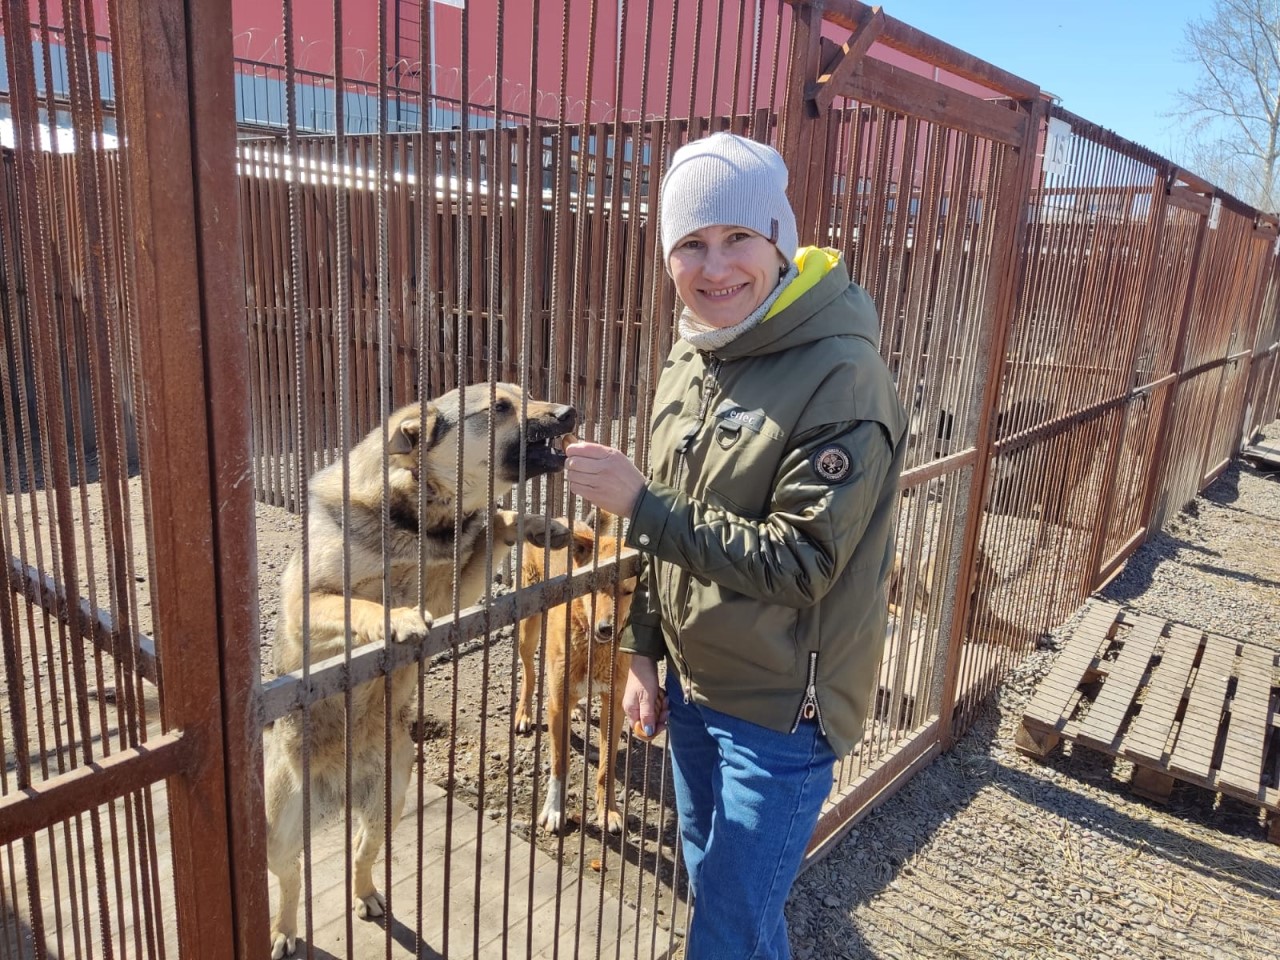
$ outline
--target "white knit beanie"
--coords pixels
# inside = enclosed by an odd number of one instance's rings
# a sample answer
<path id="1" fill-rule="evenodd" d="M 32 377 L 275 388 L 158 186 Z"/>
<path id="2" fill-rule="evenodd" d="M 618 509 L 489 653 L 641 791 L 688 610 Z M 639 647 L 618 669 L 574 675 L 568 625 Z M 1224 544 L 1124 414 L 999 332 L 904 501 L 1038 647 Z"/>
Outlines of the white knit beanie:
<path id="1" fill-rule="evenodd" d="M 789 264 L 794 258 L 798 244 L 795 216 L 787 197 L 788 172 L 782 157 L 770 146 L 723 131 L 688 143 L 676 151 L 661 186 L 661 239 L 665 264 L 680 239 L 707 226 L 740 226 L 751 229 L 772 241 Z"/>

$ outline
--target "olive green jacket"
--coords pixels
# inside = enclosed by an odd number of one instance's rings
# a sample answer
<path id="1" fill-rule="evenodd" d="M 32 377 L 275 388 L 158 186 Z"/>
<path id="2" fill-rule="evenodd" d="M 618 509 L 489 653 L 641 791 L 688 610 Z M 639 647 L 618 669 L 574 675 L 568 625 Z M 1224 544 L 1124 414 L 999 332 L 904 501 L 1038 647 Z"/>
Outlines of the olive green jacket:
<path id="1" fill-rule="evenodd" d="M 879 350 L 875 305 L 832 251 L 811 251 L 830 257 L 829 271 L 794 301 L 714 354 L 705 356 L 681 339 L 676 342 L 659 378 L 653 407 L 650 479 L 631 516 L 626 541 L 645 558 L 622 648 L 634 654 L 671 660 L 691 701 L 779 731 L 793 731 L 802 719 L 815 719 L 839 756 L 853 748 L 864 725 L 884 644 L 887 612 L 885 582 L 892 560 L 894 513 L 908 421 Z"/>

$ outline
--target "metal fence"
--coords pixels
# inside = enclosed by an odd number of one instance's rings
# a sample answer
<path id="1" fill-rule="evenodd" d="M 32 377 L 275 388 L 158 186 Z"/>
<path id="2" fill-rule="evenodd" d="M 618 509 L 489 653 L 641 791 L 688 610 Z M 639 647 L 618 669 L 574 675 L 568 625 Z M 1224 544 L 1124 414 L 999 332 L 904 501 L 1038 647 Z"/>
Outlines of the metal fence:
<path id="1" fill-rule="evenodd" d="M 58 5 L 58 23 L 30 24 L 27 3 L 2 6 L 8 99 L 16 140 L 0 167 L 0 304 L 6 363 L 0 369 L 0 533 L 12 587 L 0 609 L 5 659 L 0 790 L 0 957 L 266 956 L 280 888 L 268 872 L 272 775 L 294 763 L 301 851 L 299 949 L 315 956 L 663 956 L 675 946 L 688 915 L 663 745 L 630 740 L 604 781 L 619 797 L 620 834 L 597 823 L 590 778 L 607 759 L 609 710 L 590 708 L 567 728 L 569 832 L 541 830 L 553 710 L 574 699 L 537 671 L 529 737 L 517 733 L 520 620 L 580 596 L 595 611 L 617 602 L 634 558 L 598 552 L 582 568 L 541 571 L 552 555 L 522 540 L 504 564 L 501 543 L 483 542 L 479 596 L 453 589 L 423 637 L 397 644 L 361 627 L 354 599 L 338 606 L 338 645 L 277 668 L 277 616 L 295 608 L 317 630 L 320 601 L 288 592 L 290 554 L 313 569 L 337 557 L 353 592 L 351 549 L 316 535 L 305 485 L 330 463 L 348 495 L 321 505 L 343 517 L 364 508 L 353 446 L 397 408 L 469 384 L 515 383 L 527 398 L 575 406 L 581 434 L 622 445 L 644 463 L 653 382 L 671 342 L 675 301 L 656 248 L 653 214 L 664 165 L 680 142 L 723 127 L 776 143 L 788 159 L 802 240 L 838 248 L 881 310 L 881 348 L 912 416 L 886 649 L 866 737 L 840 764 L 811 858 L 962 734 L 1007 672 L 1225 464 L 1280 405 L 1277 222 L 1161 158 L 1050 103 L 1030 84 L 853 0 L 697 5 L 686 23 L 661 3 L 546 7 L 513 27 L 500 3 L 463 8 L 457 129 L 403 131 L 433 112 L 388 81 L 351 85 L 296 69 L 288 42 L 268 92 L 275 136 L 237 128 L 229 4 L 130 0 Z M 578 509 L 555 478 L 508 485 L 484 467 L 485 494 L 537 522 Z M 522 44 L 521 83 L 557 96 L 472 102 L 464 64 L 482 51 L 497 71 Z M 308 817 L 331 800 L 320 782 L 406 804 L 400 825 L 360 822 L 364 806 L 341 803 L 329 822 Z M 372 925 L 351 914 L 366 830 L 382 838 L 373 876 L 389 918 Z M 447 447 L 454 476 L 494 449 L 496 413 L 478 436 Z M 59 156 L 39 146 L 62 116 L 76 148 Z M 385 543 L 370 576 L 393 590 Z M 571 638 L 542 627 L 538 654 Z M 321 111 L 297 91 L 322 85 Z"/>

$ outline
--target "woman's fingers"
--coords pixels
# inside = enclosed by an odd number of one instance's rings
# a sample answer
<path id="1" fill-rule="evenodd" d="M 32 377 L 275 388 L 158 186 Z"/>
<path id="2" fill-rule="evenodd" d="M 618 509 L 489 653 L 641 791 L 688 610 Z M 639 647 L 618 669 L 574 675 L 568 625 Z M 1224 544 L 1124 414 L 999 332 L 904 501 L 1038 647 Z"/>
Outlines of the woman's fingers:
<path id="1" fill-rule="evenodd" d="M 644 486 L 644 477 L 626 455 L 615 449 L 603 445 L 579 441 L 566 446 L 565 476 L 571 491 L 601 508 L 617 515 L 629 516 Z"/>
<path id="2" fill-rule="evenodd" d="M 629 674 L 623 700 L 623 708 L 631 724 L 633 735 L 646 740 L 651 739 L 665 727 L 668 712 L 664 696 L 658 683 L 656 665 L 646 658 L 636 658 Z"/>
<path id="3" fill-rule="evenodd" d="M 669 713 L 665 696 L 659 688 L 654 694 L 643 702 L 640 711 L 640 717 L 633 725 L 633 732 L 637 737 L 647 740 L 651 739 L 665 728 Z"/>

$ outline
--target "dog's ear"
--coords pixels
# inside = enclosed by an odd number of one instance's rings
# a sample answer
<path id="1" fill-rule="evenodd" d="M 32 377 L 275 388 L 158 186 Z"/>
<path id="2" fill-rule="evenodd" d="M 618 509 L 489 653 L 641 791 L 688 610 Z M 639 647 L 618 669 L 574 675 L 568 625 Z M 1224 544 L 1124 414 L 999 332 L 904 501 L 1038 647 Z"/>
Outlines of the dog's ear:
<path id="1" fill-rule="evenodd" d="M 410 417 L 403 420 L 390 433 L 387 444 L 387 453 L 398 455 L 411 453 L 417 442 L 419 431 L 419 421 L 415 418 Z"/>
<path id="2" fill-rule="evenodd" d="M 575 567 L 585 565 L 591 562 L 594 555 L 596 538 L 593 530 L 581 523 L 576 523 L 573 527 L 572 538 L 570 546 L 572 557 L 572 562 Z"/>
<path id="3" fill-rule="evenodd" d="M 598 507 L 593 505 L 589 511 L 584 521 L 599 536 L 615 536 L 617 529 L 617 518 L 612 514 Z"/>
<path id="4" fill-rule="evenodd" d="M 417 446 L 422 432 L 429 438 L 429 443 L 434 444 L 441 425 L 441 420 L 439 412 L 435 405 L 428 403 L 422 416 L 416 410 L 412 410 L 398 422 L 389 434 L 387 448 L 388 454 L 401 455 L 412 453 Z"/>

